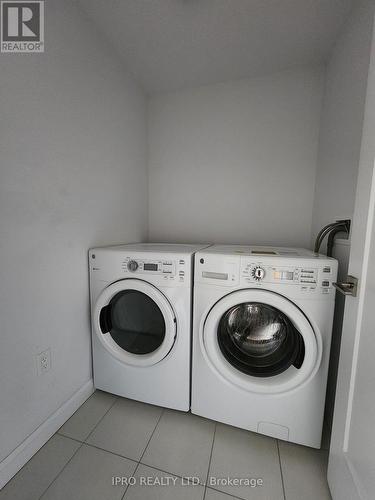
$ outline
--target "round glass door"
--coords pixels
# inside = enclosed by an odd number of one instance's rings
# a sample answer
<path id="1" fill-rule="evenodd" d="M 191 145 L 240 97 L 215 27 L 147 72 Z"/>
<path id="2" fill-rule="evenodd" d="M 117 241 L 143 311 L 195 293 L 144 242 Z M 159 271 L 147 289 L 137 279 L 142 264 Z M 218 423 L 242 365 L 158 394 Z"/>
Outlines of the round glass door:
<path id="1" fill-rule="evenodd" d="M 165 337 L 165 323 L 163 315 L 157 304 L 149 296 L 142 292 L 135 290 L 126 290 L 118 293 L 111 299 L 108 305 L 102 308 L 100 315 L 100 326 L 103 334 L 108 332 L 114 341 L 123 349 L 129 353 L 142 355 L 152 353 L 161 346 Z"/>
<path id="2" fill-rule="evenodd" d="M 306 383 L 313 377 L 320 365 L 322 354 L 322 339 L 317 326 L 313 325 L 297 305 L 288 299 L 274 292 L 258 289 L 247 289 L 236 291 L 225 296 L 213 305 L 201 322 L 199 340 L 201 352 L 207 363 L 217 376 L 247 391 L 270 394 L 285 392 Z"/>
<path id="3" fill-rule="evenodd" d="M 129 364 L 146 366 L 158 362 L 166 356 L 172 347 L 175 339 L 176 331 L 176 323 L 173 311 L 166 297 L 152 285 L 142 280 L 121 280 L 111 285 L 102 292 L 95 307 L 94 318 L 97 336 L 107 350 L 118 359 Z"/>
<path id="4" fill-rule="evenodd" d="M 292 364 L 299 370 L 304 358 L 304 343 L 301 335 L 287 316 L 273 306 L 258 302 L 246 302 L 232 307 L 225 312 L 220 320 L 217 333 L 218 341 L 221 351 L 229 363 L 242 372 L 256 377 L 268 377 L 277 375 L 288 369 Z"/>

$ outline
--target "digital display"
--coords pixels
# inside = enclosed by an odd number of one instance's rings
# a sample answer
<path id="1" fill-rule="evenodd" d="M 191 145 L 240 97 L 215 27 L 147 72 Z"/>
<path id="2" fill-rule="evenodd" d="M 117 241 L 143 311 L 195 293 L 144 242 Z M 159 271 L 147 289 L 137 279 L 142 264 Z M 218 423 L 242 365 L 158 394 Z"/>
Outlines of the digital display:
<path id="1" fill-rule="evenodd" d="M 144 263 L 144 270 L 147 271 L 156 271 L 158 270 L 158 266 L 157 264 L 149 263 Z"/>
<path id="2" fill-rule="evenodd" d="M 274 271 L 273 276 L 274 274 L 274 279 L 279 280 L 293 280 L 294 274 L 292 271 Z"/>
<path id="3" fill-rule="evenodd" d="M 203 271 L 202 274 L 202 275 L 204 278 L 215 279 L 228 280 L 228 274 L 226 273 L 220 273 Z"/>

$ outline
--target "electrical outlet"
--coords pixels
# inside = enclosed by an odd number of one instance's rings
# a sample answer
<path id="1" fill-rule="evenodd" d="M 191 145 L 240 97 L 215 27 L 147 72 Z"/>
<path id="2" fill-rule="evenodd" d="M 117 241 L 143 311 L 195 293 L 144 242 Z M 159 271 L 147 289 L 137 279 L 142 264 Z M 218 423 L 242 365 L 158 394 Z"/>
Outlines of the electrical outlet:
<path id="1" fill-rule="evenodd" d="M 37 363 L 37 367 L 38 375 L 41 375 L 49 371 L 51 367 L 51 353 L 50 349 L 48 349 L 36 355 Z"/>

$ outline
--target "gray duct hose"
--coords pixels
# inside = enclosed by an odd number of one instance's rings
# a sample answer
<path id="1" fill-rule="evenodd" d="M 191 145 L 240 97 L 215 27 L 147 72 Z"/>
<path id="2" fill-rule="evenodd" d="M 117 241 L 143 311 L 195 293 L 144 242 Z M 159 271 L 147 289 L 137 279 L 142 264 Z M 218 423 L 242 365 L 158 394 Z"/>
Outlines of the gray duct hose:
<path id="1" fill-rule="evenodd" d="M 349 231 L 346 223 L 344 223 L 339 226 L 335 227 L 330 233 L 328 237 L 327 246 L 327 255 L 328 257 L 332 257 L 333 251 L 334 241 L 337 234 L 343 232 L 349 233 Z"/>
<path id="2" fill-rule="evenodd" d="M 337 221 L 333 223 L 331 223 L 322 228 L 320 232 L 319 232 L 315 241 L 315 243 L 314 250 L 315 254 L 319 254 L 319 251 L 322 243 L 326 235 L 330 233 L 333 230 L 345 224 L 345 227 L 347 227 L 345 221 Z"/>

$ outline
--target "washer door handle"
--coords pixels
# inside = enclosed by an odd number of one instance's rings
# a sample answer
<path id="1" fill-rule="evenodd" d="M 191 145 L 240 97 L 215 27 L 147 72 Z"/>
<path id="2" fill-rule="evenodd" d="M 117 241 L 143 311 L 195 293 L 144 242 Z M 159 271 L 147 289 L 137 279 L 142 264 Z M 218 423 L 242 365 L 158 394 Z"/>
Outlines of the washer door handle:
<path id="1" fill-rule="evenodd" d="M 100 312 L 99 320 L 101 332 L 104 334 L 109 332 L 112 328 L 111 313 L 111 305 L 106 305 L 108 306 L 103 307 Z"/>

